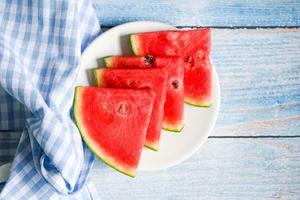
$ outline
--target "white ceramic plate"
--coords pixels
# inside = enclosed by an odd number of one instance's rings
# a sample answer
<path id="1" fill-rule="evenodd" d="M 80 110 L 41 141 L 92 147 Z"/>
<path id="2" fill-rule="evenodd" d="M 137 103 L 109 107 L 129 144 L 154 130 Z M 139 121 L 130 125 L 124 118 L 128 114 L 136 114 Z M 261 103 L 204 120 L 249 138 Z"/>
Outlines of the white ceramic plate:
<path id="1" fill-rule="evenodd" d="M 218 78 L 215 69 L 213 72 L 213 105 L 209 108 L 201 108 L 185 105 L 185 125 L 183 131 L 179 134 L 175 134 L 171 132 L 163 131 L 160 144 L 160 150 L 157 152 L 144 148 L 138 170 L 161 170 L 177 164 L 183 161 L 192 155 L 203 143 L 208 137 L 216 121 L 219 109 L 220 101 L 220 91 Z M 101 58 L 112 55 L 128 55 L 132 54 L 131 51 L 128 34 L 140 32 L 170 30 L 177 28 L 163 23 L 141 21 L 139 22 L 133 22 L 117 26 L 103 33 L 91 43 L 87 49 L 84 52 L 81 59 L 81 70 L 78 85 L 89 85 L 93 83 L 91 73 L 92 69 L 102 65 L 100 57 Z"/>

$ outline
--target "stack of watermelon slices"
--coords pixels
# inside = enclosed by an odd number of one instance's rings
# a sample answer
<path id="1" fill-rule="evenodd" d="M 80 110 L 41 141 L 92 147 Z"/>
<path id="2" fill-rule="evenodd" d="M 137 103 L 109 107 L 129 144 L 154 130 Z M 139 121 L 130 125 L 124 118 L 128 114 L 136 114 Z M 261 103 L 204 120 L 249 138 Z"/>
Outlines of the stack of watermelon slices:
<path id="1" fill-rule="evenodd" d="M 135 176 L 142 150 L 143 145 L 158 152 L 161 128 L 171 132 L 180 132 L 184 125 L 184 102 L 195 106 L 208 107 L 212 104 L 212 68 L 210 62 L 210 29 L 198 29 L 196 30 L 151 32 L 132 34 L 130 39 L 134 56 L 112 56 L 104 58 L 105 68 L 94 69 L 94 75 L 96 87 L 77 87 L 75 92 L 74 113 L 76 123 L 84 140 L 92 151 L 107 164 L 121 172 L 131 176 Z"/>

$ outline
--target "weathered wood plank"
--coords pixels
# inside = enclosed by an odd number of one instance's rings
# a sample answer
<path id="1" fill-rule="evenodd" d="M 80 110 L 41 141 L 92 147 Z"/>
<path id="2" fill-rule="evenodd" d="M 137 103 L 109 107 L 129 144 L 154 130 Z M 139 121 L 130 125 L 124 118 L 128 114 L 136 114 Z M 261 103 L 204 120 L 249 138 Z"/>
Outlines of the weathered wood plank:
<path id="1" fill-rule="evenodd" d="M 212 39 L 212 61 L 219 75 L 221 87 L 221 109 L 216 128 L 212 135 L 217 136 L 247 136 L 271 135 L 275 136 L 282 135 L 300 135 L 300 33 L 300 29 L 260 29 L 256 30 L 236 29 L 214 29 Z"/>
<path id="2" fill-rule="evenodd" d="M 236 0 L 224 1 L 216 0 L 212 1 L 206 0 L 202 1 L 194 0 L 172 1 L 162 0 L 154 0 L 150 1 L 142 0 L 138 1 L 134 0 L 112 0 L 92 0 L 97 15 L 101 24 L 105 26 L 114 26 L 125 22 L 141 20 L 150 20 L 163 22 L 178 26 L 214 26 L 229 27 L 240 26 L 246 27 L 287 26 L 300 26 L 300 2 L 296 0 L 270 0 L 262 1 L 258 0 L 250 1 L 242 1 Z"/>
<path id="3" fill-rule="evenodd" d="M 177 166 L 164 171 L 152 172 L 138 172 L 136 179 L 128 178 L 99 163 L 95 164 L 91 177 L 96 186 L 101 198 L 110 200 L 127 199 L 173 199 L 183 200 L 204 199 L 241 199 L 245 200 L 250 199 L 299 199 L 300 195 L 300 138 L 238 139 L 209 139 L 204 145 L 192 158 Z"/>

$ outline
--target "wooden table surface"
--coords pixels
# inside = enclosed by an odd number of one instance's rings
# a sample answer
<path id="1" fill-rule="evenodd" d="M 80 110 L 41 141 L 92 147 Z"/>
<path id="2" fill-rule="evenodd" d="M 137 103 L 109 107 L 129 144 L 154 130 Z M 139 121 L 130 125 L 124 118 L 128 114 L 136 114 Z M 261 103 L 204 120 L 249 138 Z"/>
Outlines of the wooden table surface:
<path id="1" fill-rule="evenodd" d="M 293 0 L 261 1 L 257 0 L 247 1 L 231 0 L 227 1 L 189 0 L 178 1 L 156 0 L 149 1 L 139 0 L 93 0 L 95 10 L 102 27 L 107 28 L 130 21 L 145 20 L 164 22 L 180 27 L 213 27 L 212 38 L 212 60 L 219 76 L 221 87 L 221 108 L 217 123 L 210 137 L 200 149 L 190 158 L 179 165 L 163 171 L 149 172 L 139 172 L 135 179 L 129 178 L 116 172 L 100 163 L 96 163 L 91 176 L 102 199 L 106 200 L 163 199 L 231 199 L 300 199 L 300 28 L 300 1 Z"/>

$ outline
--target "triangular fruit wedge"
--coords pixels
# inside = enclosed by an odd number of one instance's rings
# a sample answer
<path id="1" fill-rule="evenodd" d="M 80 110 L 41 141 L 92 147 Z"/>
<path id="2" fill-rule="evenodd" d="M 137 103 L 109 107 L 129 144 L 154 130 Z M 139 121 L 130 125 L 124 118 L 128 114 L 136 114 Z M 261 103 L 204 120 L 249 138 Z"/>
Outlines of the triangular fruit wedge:
<path id="1" fill-rule="evenodd" d="M 111 68 L 142 68 L 146 69 L 157 68 L 164 68 L 168 73 L 167 91 L 166 95 L 166 99 L 164 107 L 164 119 L 162 124 L 162 128 L 166 130 L 175 132 L 179 132 L 183 129 L 184 111 L 184 89 L 183 85 L 184 69 L 183 58 L 176 56 L 154 56 L 148 55 L 146 56 L 116 56 L 106 57 L 104 60 L 106 67 Z"/>
<path id="2" fill-rule="evenodd" d="M 211 105 L 212 101 L 212 69 L 210 61 L 211 36 L 211 32 L 209 28 L 205 29 L 190 30 L 176 31 L 169 31 L 151 32 L 132 34 L 130 37 L 132 48 L 135 55 L 142 56 L 148 55 L 161 56 L 173 56 L 177 55 L 183 57 L 185 64 L 184 84 L 185 94 L 185 102 L 196 106 L 202 106 L 206 107 Z"/>
<path id="3" fill-rule="evenodd" d="M 159 144 L 161 131 L 161 127 L 163 118 L 163 112 L 166 95 L 167 72 L 163 69 L 98 69 L 94 71 L 96 83 L 98 87 L 123 88 L 132 88 L 136 89 L 145 88 L 149 88 L 155 92 L 155 99 L 153 107 L 152 114 L 146 136 L 145 146 L 153 150 L 159 150 Z M 136 120 L 139 121 L 138 117 Z"/>
<path id="4" fill-rule="evenodd" d="M 75 92 L 74 109 L 74 117 L 83 139 L 96 156 L 103 160 L 106 164 L 123 173 L 133 177 L 135 176 L 145 139 L 147 129 L 150 121 L 155 95 L 151 90 L 147 89 L 138 90 L 136 89 L 115 89 L 92 87 L 77 87 Z"/>

